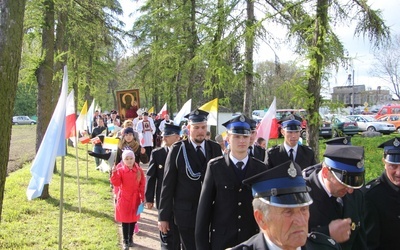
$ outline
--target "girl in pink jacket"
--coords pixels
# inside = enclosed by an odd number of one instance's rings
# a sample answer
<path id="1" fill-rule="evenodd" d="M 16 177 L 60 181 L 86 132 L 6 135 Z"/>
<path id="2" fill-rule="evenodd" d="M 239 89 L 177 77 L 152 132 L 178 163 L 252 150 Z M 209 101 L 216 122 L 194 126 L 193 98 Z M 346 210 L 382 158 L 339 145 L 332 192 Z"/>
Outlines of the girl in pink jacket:
<path id="1" fill-rule="evenodd" d="M 112 169 L 112 174 L 110 180 L 115 187 L 120 187 L 116 199 L 117 199 L 115 207 L 115 220 L 122 223 L 122 227 L 124 242 L 124 249 L 128 249 L 133 246 L 133 233 L 135 225 L 140 216 L 137 212 L 138 207 L 144 200 L 145 182 L 146 180 L 143 171 L 135 161 L 135 155 L 133 151 L 129 150 L 124 150 L 122 154 L 122 161 Z"/>

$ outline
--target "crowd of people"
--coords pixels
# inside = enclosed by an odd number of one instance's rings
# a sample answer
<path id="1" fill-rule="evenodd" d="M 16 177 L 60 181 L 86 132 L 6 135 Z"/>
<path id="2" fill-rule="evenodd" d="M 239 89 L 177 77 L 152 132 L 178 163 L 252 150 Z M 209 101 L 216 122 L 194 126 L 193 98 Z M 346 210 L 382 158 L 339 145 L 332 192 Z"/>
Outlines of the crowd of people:
<path id="1" fill-rule="evenodd" d="M 280 121 L 284 142 L 267 150 L 265 140 L 257 137 L 257 122 L 244 115 L 236 116 L 222 124 L 226 129 L 226 135 L 217 135 L 213 141 L 207 127 L 208 112 L 196 108 L 186 116 L 187 123 L 182 126 L 174 125 L 168 114 L 160 120 L 152 114 L 138 112 L 138 116 L 121 124 L 117 112 L 105 118 L 96 113 L 96 126 L 92 133 L 93 153 L 98 167 L 100 159 L 109 159 L 111 154 L 100 147 L 106 135 L 120 138 L 110 178 L 115 196 L 115 219 L 122 224 L 124 244 L 124 250 L 134 247 L 133 235 L 140 219 L 141 207 L 158 210 L 158 228 L 160 232 L 160 249 L 181 250 L 266 249 L 397 249 L 396 234 L 400 226 L 400 138 L 394 138 L 382 144 L 384 171 L 380 177 L 365 184 L 364 147 L 351 145 L 351 137 L 334 138 L 328 141 L 322 162 L 317 163 L 312 149 L 299 143 L 301 122 L 292 115 Z M 142 163 L 149 163 L 146 173 L 140 168 Z M 108 124 L 114 124 L 114 130 L 110 132 Z"/>

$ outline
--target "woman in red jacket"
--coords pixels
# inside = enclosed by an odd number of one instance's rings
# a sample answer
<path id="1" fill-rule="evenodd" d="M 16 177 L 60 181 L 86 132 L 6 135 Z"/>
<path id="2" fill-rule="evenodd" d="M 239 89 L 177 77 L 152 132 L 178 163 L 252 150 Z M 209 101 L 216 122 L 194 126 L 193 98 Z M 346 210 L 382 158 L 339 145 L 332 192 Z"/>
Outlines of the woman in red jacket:
<path id="1" fill-rule="evenodd" d="M 124 242 L 124 249 L 128 250 L 130 246 L 133 246 L 133 233 L 135 225 L 139 218 L 139 214 L 137 213 L 138 207 L 144 200 L 145 180 L 144 172 L 135 161 L 135 155 L 133 151 L 129 150 L 124 150 L 122 154 L 122 161 L 117 166 L 113 168 L 110 180 L 115 187 L 119 187 L 115 209 L 115 220 L 122 223 L 122 227 Z"/>

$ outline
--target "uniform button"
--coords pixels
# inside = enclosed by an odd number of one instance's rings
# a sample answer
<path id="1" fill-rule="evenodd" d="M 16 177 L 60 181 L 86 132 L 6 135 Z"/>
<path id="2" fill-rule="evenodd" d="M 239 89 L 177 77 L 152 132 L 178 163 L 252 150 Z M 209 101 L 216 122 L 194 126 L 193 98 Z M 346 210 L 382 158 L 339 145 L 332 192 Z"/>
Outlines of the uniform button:
<path id="1" fill-rule="evenodd" d="M 243 190 L 240 188 L 239 191 L 240 192 Z"/>
<path id="2" fill-rule="evenodd" d="M 241 232 L 241 229 L 239 227 L 238 232 Z"/>
<path id="3" fill-rule="evenodd" d="M 238 205 L 241 206 L 241 202 L 238 202 Z"/>
<path id="4" fill-rule="evenodd" d="M 241 219 L 241 215 L 240 216 L 239 214 L 238 219 Z"/>
<path id="5" fill-rule="evenodd" d="M 215 229 L 211 230 L 214 232 L 215 232 Z"/>
<path id="6" fill-rule="evenodd" d="M 225 190 L 227 187 L 228 186 L 224 186 Z"/>

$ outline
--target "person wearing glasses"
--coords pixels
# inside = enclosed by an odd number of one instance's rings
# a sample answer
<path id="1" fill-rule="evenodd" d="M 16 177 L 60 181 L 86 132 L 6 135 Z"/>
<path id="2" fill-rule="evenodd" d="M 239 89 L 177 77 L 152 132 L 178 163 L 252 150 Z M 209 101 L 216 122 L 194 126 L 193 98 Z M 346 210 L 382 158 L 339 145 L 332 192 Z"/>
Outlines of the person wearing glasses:
<path id="1" fill-rule="evenodd" d="M 364 151 L 363 147 L 347 145 L 335 145 L 327 144 L 323 162 L 303 170 L 303 176 L 306 180 L 308 186 L 311 187 L 310 195 L 314 201 L 310 208 L 309 230 L 323 233 L 329 236 L 341 245 L 342 249 L 367 249 L 366 240 L 366 235 L 364 223 L 364 200 L 363 195 L 360 189 L 364 183 Z"/>
<path id="2" fill-rule="evenodd" d="M 400 228 L 400 138 L 396 137 L 385 142 L 380 145 L 379 148 L 383 148 L 383 158 L 384 170 L 381 176 L 367 183 L 363 189 L 365 200 L 365 220 L 368 249 L 397 249 L 399 246 L 397 239 Z"/>

